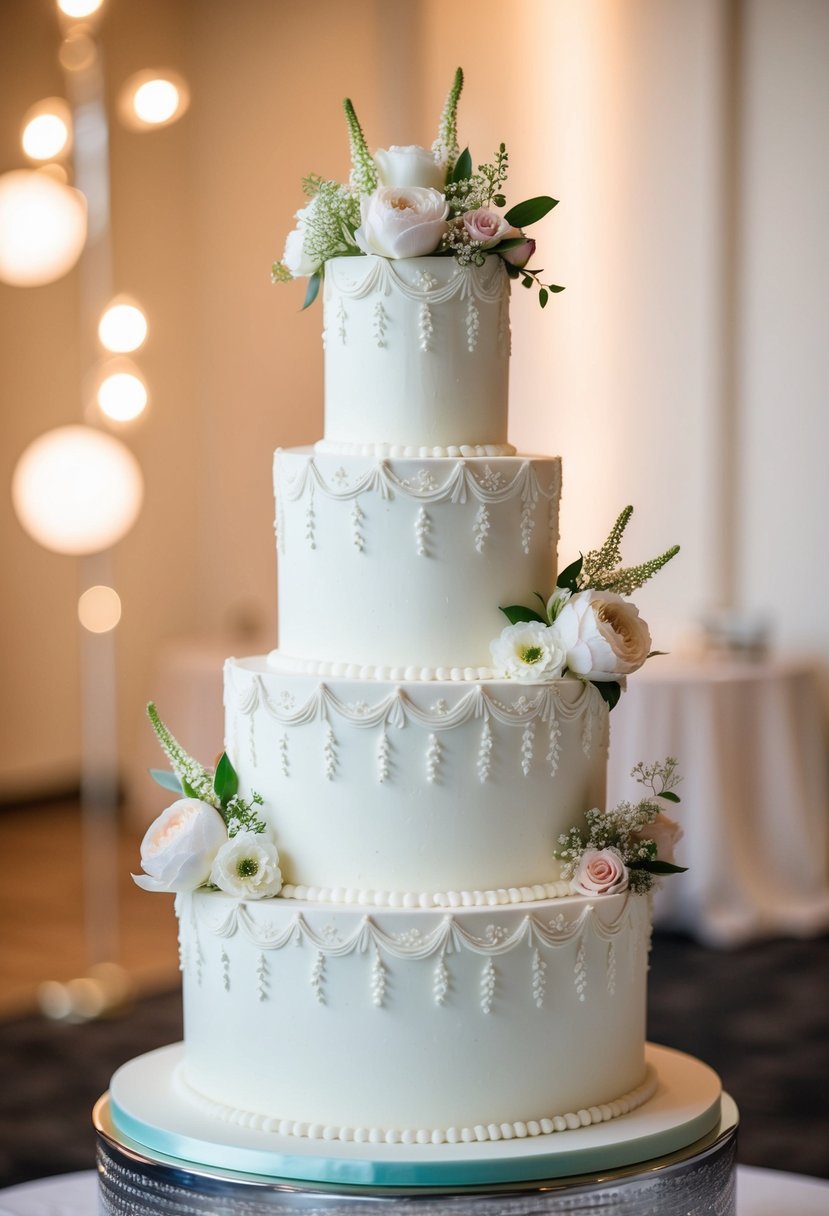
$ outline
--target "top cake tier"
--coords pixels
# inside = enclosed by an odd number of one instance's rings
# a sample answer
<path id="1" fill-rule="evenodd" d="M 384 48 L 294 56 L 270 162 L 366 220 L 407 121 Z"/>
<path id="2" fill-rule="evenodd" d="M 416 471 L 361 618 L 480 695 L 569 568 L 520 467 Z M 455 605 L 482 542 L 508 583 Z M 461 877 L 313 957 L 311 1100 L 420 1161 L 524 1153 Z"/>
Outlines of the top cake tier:
<path id="1" fill-rule="evenodd" d="M 423 257 L 392 261 L 374 256 L 334 258 L 327 263 L 324 280 L 325 427 L 321 450 L 367 454 L 408 456 L 471 455 L 493 456 L 510 454 L 515 450 L 507 444 L 510 281 L 500 256 L 487 257 L 482 266 L 461 266 L 451 257 Z"/>

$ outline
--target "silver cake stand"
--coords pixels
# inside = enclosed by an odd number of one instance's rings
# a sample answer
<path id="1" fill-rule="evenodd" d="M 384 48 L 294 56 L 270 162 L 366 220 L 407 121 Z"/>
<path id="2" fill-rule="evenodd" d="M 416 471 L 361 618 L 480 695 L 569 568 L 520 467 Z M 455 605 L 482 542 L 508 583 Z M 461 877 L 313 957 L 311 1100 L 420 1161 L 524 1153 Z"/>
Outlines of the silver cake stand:
<path id="1" fill-rule="evenodd" d="M 93 1118 L 97 1134 L 101 1213 L 105 1216 L 270 1216 L 300 1212 L 308 1216 L 373 1216 L 386 1211 L 423 1216 L 546 1216 L 565 1213 L 574 1216 L 735 1216 L 735 1150 L 738 1115 L 733 1101 L 724 1094 L 719 1123 L 702 1138 L 683 1149 L 657 1159 L 595 1174 L 530 1182 L 448 1188 L 363 1187 L 299 1182 L 217 1169 L 173 1158 L 141 1146 L 114 1127 L 107 1094 L 95 1106 Z"/>

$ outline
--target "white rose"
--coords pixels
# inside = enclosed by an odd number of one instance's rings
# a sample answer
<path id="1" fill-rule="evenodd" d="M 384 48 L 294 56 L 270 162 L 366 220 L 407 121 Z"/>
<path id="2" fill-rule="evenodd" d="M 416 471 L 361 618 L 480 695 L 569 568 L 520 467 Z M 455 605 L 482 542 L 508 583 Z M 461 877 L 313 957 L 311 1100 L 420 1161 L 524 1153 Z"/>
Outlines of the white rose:
<path id="1" fill-rule="evenodd" d="M 490 648 L 495 669 L 500 676 L 529 681 L 547 681 L 560 677 L 564 666 L 565 653 L 554 630 L 540 622 L 532 621 L 507 626 L 496 640 L 492 642 Z"/>
<path id="2" fill-rule="evenodd" d="M 656 816 L 654 821 L 633 834 L 633 839 L 639 841 L 651 841 L 657 845 L 657 859 L 675 865 L 675 847 L 682 838 L 684 834 L 680 825 L 664 813 L 660 812 Z"/>
<path id="3" fill-rule="evenodd" d="M 287 235 L 282 261 L 294 277 L 310 276 L 318 270 L 320 263 L 310 257 L 305 248 L 305 237 L 309 217 L 313 211 L 316 200 L 312 200 L 306 207 L 299 210 L 295 217 L 298 221 L 297 227 Z"/>
<path id="4" fill-rule="evenodd" d="M 427 255 L 435 252 L 448 226 L 446 220 L 449 210 L 445 197 L 438 190 L 421 187 L 379 187 L 372 194 L 361 199 L 361 225 L 355 233 L 355 242 L 366 254 L 377 254 L 394 260 Z"/>
<path id="5" fill-rule="evenodd" d="M 569 671 L 592 681 L 611 681 L 637 670 L 645 661 L 651 649 L 651 638 L 647 624 L 641 619 L 636 606 L 613 593 L 589 590 L 573 595 L 561 609 L 551 628 L 555 630 L 566 653 L 566 664 Z"/>
<path id="6" fill-rule="evenodd" d="M 374 155 L 380 185 L 388 187 L 428 187 L 442 191 L 446 181 L 446 163 L 437 160 L 432 152 L 418 145 L 400 146 L 394 145 L 387 149 L 378 149 Z"/>
<path id="7" fill-rule="evenodd" d="M 210 881 L 224 892 L 238 898 L 258 899 L 277 895 L 282 888 L 282 877 L 277 850 L 271 840 L 264 835 L 251 832 L 239 832 L 225 843 L 216 856 L 210 874 Z"/>
<path id="8" fill-rule="evenodd" d="M 134 881 L 142 888 L 152 891 L 184 892 L 195 890 L 208 880 L 214 859 L 227 838 L 227 831 L 221 814 L 208 803 L 194 798 L 185 798 L 173 803 L 149 827 L 141 843 L 141 863 L 146 875 L 133 875 Z"/>
<path id="9" fill-rule="evenodd" d="M 573 888 L 576 892 L 587 895 L 617 894 L 626 890 L 629 884 L 628 872 L 621 855 L 617 849 L 610 847 L 604 849 L 588 848 L 582 853 L 576 873 L 572 881 Z"/>

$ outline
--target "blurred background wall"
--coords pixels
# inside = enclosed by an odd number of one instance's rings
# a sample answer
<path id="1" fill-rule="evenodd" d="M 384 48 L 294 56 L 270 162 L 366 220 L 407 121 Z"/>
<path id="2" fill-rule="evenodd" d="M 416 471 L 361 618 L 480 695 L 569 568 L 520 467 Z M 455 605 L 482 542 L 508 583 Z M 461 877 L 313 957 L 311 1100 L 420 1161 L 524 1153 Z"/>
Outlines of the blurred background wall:
<path id="1" fill-rule="evenodd" d="M 117 632 L 121 757 L 126 778 L 135 778 L 146 749 L 142 705 L 157 690 L 171 642 L 196 637 L 216 656 L 271 646 L 276 635 L 271 450 L 315 440 L 322 430 L 321 313 L 298 315 L 303 288 L 269 285 L 269 269 L 302 202 L 299 179 L 310 171 L 345 179 L 349 159 L 340 101 L 352 95 L 371 144 L 430 142 L 453 69 L 465 67 L 460 136 L 482 160 L 504 139 L 511 158 L 510 198 L 550 192 L 562 201 L 537 232 L 544 270 L 568 289 L 543 312 L 519 290 L 513 303 L 512 440 L 521 450 L 559 452 L 566 462 L 561 557 L 600 540 L 625 502 L 637 505 L 626 553 L 634 560 L 681 541 L 683 553 L 641 598 L 659 648 L 681 647 L 707 611 L 726 607 L 769 616 L 775 645 L 829 657 L 827 546 L 829 418 L 829 233 L 823 215 L 829 184 L 824 135 L 829 127 L 829 4 L 814 0 L 479 0 L 472 11 L 436 2 L 228 0 L 106 0 L 99 23 L 112 112 L 120 83 L 139 68 L 173 66 L 191 85 L 191 109 L 181 121 L 151 134 L 110 129 L 115 287 L 142 300 L 151 333 L 140 359 L 153 396 L 143 420 L 119 431 L 143 467 L 147 493 L 140 520 L 115 551 L 115 582 L 124 606 Z M 77 560 L 44 552 L 19 528 L 7 489 L 0 493 L 2 712 L 0 779 L 4 799 L 75 783 L 79 770 Z M 78 285 L 74 271 L 53 286 L 20 289 L 0 284 L 0 477 L 7 488 L 20 453 L 41 431 L 82 418 Z M 56 16 L 51 0 L 4 0 L 0 10 L 0 173 L 20 166 L 19 121 L 32 102 L 62 92 Z"/>

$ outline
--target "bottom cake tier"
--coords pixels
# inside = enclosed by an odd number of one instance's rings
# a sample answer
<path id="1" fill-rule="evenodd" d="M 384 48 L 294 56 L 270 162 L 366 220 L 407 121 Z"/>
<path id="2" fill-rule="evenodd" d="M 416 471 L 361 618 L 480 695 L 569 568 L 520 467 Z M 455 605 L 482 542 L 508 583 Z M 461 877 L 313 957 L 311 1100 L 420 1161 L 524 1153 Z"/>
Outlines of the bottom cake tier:
<path id="1" fill-rule="evenodd" d="M 184 992 L 185 1053 L 176 1084 L 187 1100 L 216 1118 L 284 1136 L 379 1143 L 459 1143 L 553 1133 L 603 1122 L 633 1110 L 650 1096 L 655 1084 L 645 1065 L 645 1002 L 650 920 L 648 898 L 627 893 L 593 898 L 571 896 L 522 904 L 446 908 L 382 908 L 276 900 L 242 903 L 216 891 L 177 897 Z"/>

